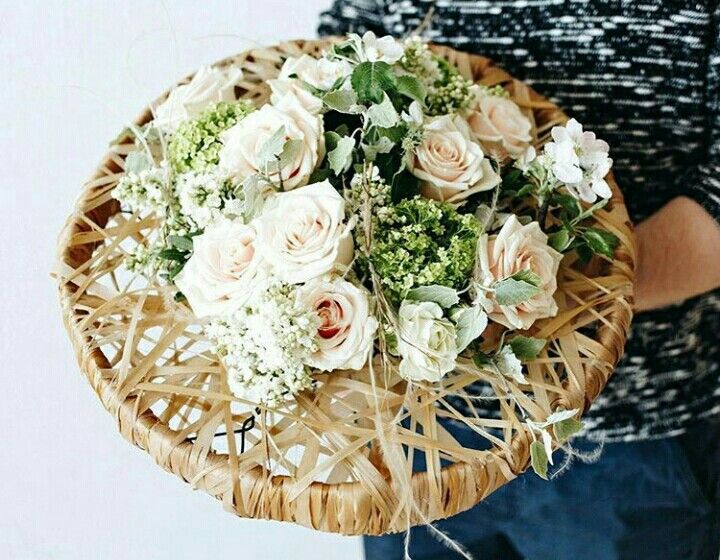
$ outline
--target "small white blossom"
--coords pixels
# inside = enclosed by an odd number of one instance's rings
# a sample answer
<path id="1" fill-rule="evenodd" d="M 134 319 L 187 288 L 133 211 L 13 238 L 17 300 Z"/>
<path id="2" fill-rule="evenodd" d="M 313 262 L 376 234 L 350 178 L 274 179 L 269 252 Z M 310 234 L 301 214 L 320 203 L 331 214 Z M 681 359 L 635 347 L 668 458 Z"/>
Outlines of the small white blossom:
<path id="1" fill-rule="evenodd" d="M 373 31 L 367 31 L 361 38 L 354 34 L 350 34 L 351 39 L 359 40 L 361 47 L 361 51 L 360 55 L 362 61 L 376 62 L 378 61 L 393 64 L 398 61 L 403 57 L 404 51 L 402 44 L 391 36 L 377 37 Z"/>
<path id="2" fill-rule="evenodd" d="M 113 190 L 112 195 L 131 211 L 141 213 L 156 212 L 160 214 L 164 213 L 166 206 L 166 186 L 168 178 L 167 167 L 151 167 L 143 170 L 138 173 L 130 172 L 123 176 L 119 181 L 117 187 Z"/>
<path id="3" fill-rule="evenodd" d="M 178 175 L 175 186 L 182 214 L 196 225 L 198 229 L 203 229 L 225 218 L 232 219 L 241 216 L 243 211 L 243 203 L 235 197 L 233 190 L 227 179 L 216 169 L 202 171 L 191 171 Z"/>
<path id="4" fill-rule="evenodd" d="M 605 141 L 596 138 L 594 132 L 584 131 L 582 125 L 574 119 L 570 119 L 565 127 L 559 126 L 554 127 L 551 132 L 553 140 L 545 146 L 545 153 L 552 159 L 552 171 L 556 178 L 565 185 L 572 195 L 586 202 L 594 202 L 598 196 L 606 199 L 612 196 L 611 190 L 604 178 L 612 167 L 612 159 L 608 157 L 609 147 Z"/>

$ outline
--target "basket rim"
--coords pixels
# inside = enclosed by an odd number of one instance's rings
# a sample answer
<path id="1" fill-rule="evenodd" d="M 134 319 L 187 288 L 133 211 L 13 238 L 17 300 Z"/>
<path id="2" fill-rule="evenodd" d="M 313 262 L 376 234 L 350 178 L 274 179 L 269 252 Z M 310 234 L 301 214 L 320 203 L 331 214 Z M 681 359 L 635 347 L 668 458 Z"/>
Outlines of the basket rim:
<path id="1" fill-rule="evenodd" d="M 89 341 L 78 327 L 78 314 L 73 310 L 71 301 L 77 286 L 59 277 L 58 286 L 64 323 L 73 344 L 80 367 L 108 412 L 114 415 L 120 432 L 134 445 L 149 453 L 158 465 L 193 485 L 201 475 L 209 478 L 205 485 L 209 493 L 222 501 L 228 490 L 221 485 L 230 474 L 228 455 L 211 449 L 202 463 L 187 460 L 194 443 L 188 439 L 172 445 L 167 453 L 159 452 L 168 438 L 177 438 L 177 433 L 162 422 L 148 409 L 139 416 L 134 412 L 138 396 L 130 395 L 120 403 L 110 381 L 101 371 L 111 366 L 101 348 L 88 348 Z M 511 476 L 507 476 L 496 469 L 488 469 L 486 462 L 476 461 L 472 463 L 458 461 L 442 468 L 442 488 L 446 488 L 451 479 L 470 481 L 483 478 L 485 489 L 471 505 L 450 496 L 440 519 L 464 511 L 529 467 L 529 443 L 526 432 L 518 432 L 510 442 L 519 460 L 514 466 L 497 446 L 489 449 L 496 461 L 504 462 Z M 265 475 L 263 467 L 255 466 L 240 477 L 240 485 L 244 487 L 269 481 L 280 504 L 263 512 L 251 512 L 252 517 L 294 522 L 315 529 L 346 534 L 358 534 L 355 530 L 323 517 L 323 523 L 315 523 L 313 514 L 288 519 L 286 508 L 293 481 L 289 475 Z M 372 495 L 357 480 L 334 483 L 314 481 L 301 494 L 314 495 L 321 494 L 324 503 L 333 498 L 338 502 L 333 509 L 339 513 L 349 502 L 355 505 L 372 502 Z M 629 293 L 627 301 L 614 305 L 597 331 L 597 341 L 604 346 L 617 345 L 618 339 L 625 340 L 632 313 L 630 306 L 632 297 Z M 74 234 L 85 230 L 82 225 L 82 204 L 90 201 L 91 189 L 84 189 L 73 205 L 73 210 L 61 232 L 58 242 L 58 255 L 61 262 L 71 262 L 75 259 L 70 241 Z M 586 376 L 598 379 L 590 395 L 576 387 L 568 389 L 582 404 L 585 413 L 607 381 L 611 372 L 593 363 L 586 368 Z M 609 264 L 611 272 L 625 276 L 632 282 L 635 248 L 633 239 L 628 247 L 620 247 L 615 260 Z M 613 205 L 623 212 L 627 223 L 631 227 L 623 196 L 611 171 L 606 178 L 613 191 Z M 428 488 L 426 472 L 412 472 L 412 488 L 418 499 L 422 501 Z M 302 45 L 326 46 L 338 38 L 286 41 L 266 48 L 279 48 L 285 45 Z M 108 151 L 87 182 L 93 181 L 105 173 L 104 169 L 113 166 L 112 153 Z M 150 118 L 150 105 L 169 94 L 170 88 L 154 101 L 145 106 L 133 122 L 137 125 L 145 124 Z M 492 67 L 505 72 L 489 58 L 464 52 L 472 60 L 479 60 Z M 237 55 L 224 58 L 212 65 L 226 65 L 238 56 L 255 52 L 259 49 L 250 49 Z M 547 99 L 528 86 L 533 100 L 549 103 Z M 437 53 L 462 52 L 442 46 L 431 45 Z M 226 508 L 239 515 L 238 504 L 226 504 Z M 616 353 L 612 366 L 616 365 L 622 351 Z M 567 116 L 560 108 L 555 107 L 567 121 Z M 182 84 L 190 75 L 176 84 Z"/>

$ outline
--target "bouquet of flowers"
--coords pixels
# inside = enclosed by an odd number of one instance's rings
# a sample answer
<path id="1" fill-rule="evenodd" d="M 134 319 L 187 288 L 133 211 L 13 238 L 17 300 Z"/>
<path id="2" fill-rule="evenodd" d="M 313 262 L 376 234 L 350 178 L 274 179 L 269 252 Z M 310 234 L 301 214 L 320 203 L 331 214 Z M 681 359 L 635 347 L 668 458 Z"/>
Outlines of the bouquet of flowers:
<path id="1" fill-rule="evenodd" d="M 236 99 L 234 87 L 243 82 L 243 70 L 237 66 L 203 68 L 154 108 L 152 121 L 134 132 L 136 148 L 126 157 L 125 173 L 112 193 L 127 213 L 155 216 L 158 226 L 126 258 L 127 267 L 174 287 L 177 301 L 185 302 L 202 323 L 205 335 L 222 363 L 227 388 L 238 400 L 276 411 L 336 372 L 369 370 L 386 377 L 398 376 L 410 384 L 432 386 L 474 368 L 521 387 L 528 383 L 523 363 L 538 357 L 549 341 L 533 333 L 537 321 L 557 315 L 558 268 L 568 255 L 581 268 L 593 258 L 612 259 L 619 239 L 593 219 L 596 212 L 608 203 L 613 193 L 605 179 L 612 165 L 607 144 L 574 120 L 552 128 L 542 149 L 532 147 L 538 135 L 531 112 L 515 103 L 503 87 L 474 84 L 416 36 L 402 42 L 368 32 L 333 43 L 319 58 L 306 54 L 285 59 L 266 104 Z M 553 451 L 550 429 L 564 440 L 581 427 L 575 410 L 559 410 L 541 422 L 530 420 L 532 466 L 544 477 Z"/>

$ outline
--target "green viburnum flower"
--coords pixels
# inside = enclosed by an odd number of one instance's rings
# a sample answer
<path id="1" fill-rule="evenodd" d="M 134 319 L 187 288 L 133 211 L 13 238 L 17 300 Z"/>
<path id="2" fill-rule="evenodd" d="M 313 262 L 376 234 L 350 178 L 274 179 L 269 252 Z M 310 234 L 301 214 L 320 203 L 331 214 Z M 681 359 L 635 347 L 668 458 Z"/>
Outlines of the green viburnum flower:
<path id="1" fill-rule="evenodd" d="M 218 164 L 219 158 L 219 152 L 222 146 L 219 138 L 220 134 L 234 125 L 254 110 L 253 104 L 246 100 L 231 102 L 221 102 L 211 105 L 196 118 L 182 123 L 170 141 L 168 148 L 168 158 L 173 169 L 178 173 L 190 171 L 201 171 Z"/>
<path id="2" fill-rule="evenodd" d="M 409 290 L 418 286 L 441 285 L 457 289 L 464 288 L 471 274 L 474 264 L 476 245 L 480 230 L 480 225 L 473 215 L 461 214 L 448 204 L 418 197 L 406 200 L 388 208 L 375 227 L 369 259 L 380 278 L 387 295 L 396 303 L 401 302 Z"/>

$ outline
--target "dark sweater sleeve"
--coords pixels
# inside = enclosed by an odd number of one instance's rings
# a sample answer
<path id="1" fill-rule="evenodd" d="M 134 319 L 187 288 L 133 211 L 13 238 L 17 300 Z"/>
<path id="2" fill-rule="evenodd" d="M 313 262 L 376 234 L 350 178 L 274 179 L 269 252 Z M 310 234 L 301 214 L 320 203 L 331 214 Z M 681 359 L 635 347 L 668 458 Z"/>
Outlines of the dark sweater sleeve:
<path id="1" fill-rule="evenodd" d="M 383 4 L 385 0 L 334 0 L 331 6 L 328 10 L 321 13 L 318 31 L 319 36 L 342 35 L 352 32 L 362 34 L 368 31 L 372 31 L 378 35 L 386 35 L 390 32 L 385 28 L 384 19 L 385 12 Z"/>
<path id="2" fill-rule="evenodd" d="M 714 24 L 711 29 L 712 36 L 709 38 L 711 42 L 707 62 L 707 79 L 706 104 L 711 131 L 708 140 L 708 147 L 706 161 L 694 168 L 687 178 L 687 186 L 682 193 L 696 201 L 712 215 L 716 220 L 720 222 L 720 9 L 716 8 L 713 17 Z"/>

